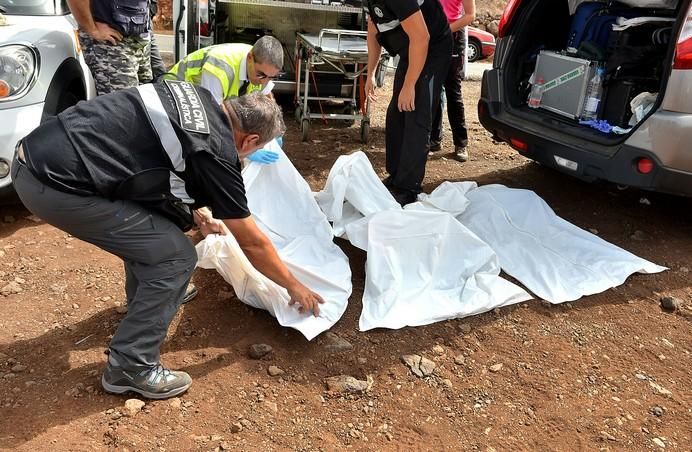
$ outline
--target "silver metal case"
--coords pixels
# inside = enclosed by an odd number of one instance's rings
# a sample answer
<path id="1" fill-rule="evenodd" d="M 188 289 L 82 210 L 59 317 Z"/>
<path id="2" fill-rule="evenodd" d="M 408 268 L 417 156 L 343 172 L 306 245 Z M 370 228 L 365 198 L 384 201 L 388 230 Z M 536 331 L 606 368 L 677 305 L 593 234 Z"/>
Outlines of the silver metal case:
<path id="1" fill-rule="evenodd" d="M 534 80 L 544 79 L 546 88 L 542 96 L 540 107 L 575 120 L 581 116 L 588 84 L 594 73 L 595 67 L 592 61 L 572 57 L 560 54 L 556 52 L 543 50 L 538 57 L 534 74 Z"/>

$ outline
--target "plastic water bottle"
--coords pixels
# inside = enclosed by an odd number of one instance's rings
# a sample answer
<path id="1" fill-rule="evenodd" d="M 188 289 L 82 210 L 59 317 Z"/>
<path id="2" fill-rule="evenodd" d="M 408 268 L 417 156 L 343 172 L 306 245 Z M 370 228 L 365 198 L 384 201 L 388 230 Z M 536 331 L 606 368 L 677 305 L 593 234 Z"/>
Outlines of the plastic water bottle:
<path id="1" fill-rule="evenodd" d="M 545 81 L 541 76 L 532 86 L 527 102 L 527 104 L 530 108 L 534 108 L 534 109 L 539 107 L 541 103 L 544 90 Z"/>
<path id="2" fill-rule="evenodd" d="M 603 93 L 603 81 L 605 70 L 603 67 L 598 67 L 595 73 L 589 82 L 587 88 L 585 100 L 581 118 L 583 120 L 596 120 L 598 115 L 598 109 Z"/>

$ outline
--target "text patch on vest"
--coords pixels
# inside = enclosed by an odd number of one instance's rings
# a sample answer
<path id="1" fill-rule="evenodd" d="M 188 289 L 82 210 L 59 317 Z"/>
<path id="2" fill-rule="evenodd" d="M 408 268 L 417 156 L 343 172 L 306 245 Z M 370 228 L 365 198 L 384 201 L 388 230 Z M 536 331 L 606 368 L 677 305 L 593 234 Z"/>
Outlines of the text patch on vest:
<path id="1" fill-rule="evenodd" d="M 209 134 L 210 132 L 208 120 L 206 112 L 194 85 L 185 81 L 171 80 L 165 80 L 166 84 L 173 96 L 179 113 L 180 123 L 183 128 L 188 131 L 203 134 Z"/>

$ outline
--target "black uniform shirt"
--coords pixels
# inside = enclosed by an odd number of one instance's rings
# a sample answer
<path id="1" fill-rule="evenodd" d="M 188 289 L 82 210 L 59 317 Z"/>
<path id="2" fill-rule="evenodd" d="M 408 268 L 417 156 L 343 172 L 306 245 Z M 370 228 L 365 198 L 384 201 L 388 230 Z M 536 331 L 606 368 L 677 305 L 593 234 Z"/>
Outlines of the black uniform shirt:
<path id="1" fill-rule="evenodd" d="M 445 13 L 438 0 L 363 0 L 364 9 L 378 30 L 378 41 L 392 55 L 400 54 L 406 57 L 409 42 L 408 38 L 400 23 L 420 10 L 424 18 L 430 37 L 429 47 L 432 52 L 435 43 L 451 33 Z"/>
<path id="2" fill-rule="evenodd" d="M 48 185 L 58 190 L 81 195 L 133 200 L 156 208 L 167 201 L 194 208 L 208 205 L 217 219 L 245 218 L 249 215 L 239 160 L 231 127 L 223 110 L 208 91 L 185 82 L 168 81 L 160 84 L 144 85 L 101 96 L 87 102 L 81 102 L 40 126 L 23 140 L 27 165 L 34 175 Z"/>

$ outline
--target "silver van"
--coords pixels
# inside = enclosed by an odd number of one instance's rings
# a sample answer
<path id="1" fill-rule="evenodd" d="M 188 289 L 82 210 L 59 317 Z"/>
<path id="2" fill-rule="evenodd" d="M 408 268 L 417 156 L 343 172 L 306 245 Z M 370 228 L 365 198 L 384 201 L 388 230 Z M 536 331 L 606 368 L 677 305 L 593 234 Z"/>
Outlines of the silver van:
<path id="1" fill-rule="evenodd" d="M 544 165 L 588 181 L 603 180 L 622 185 L 692 197 L 692 0 L 622 0 L 618 2 L 590 2 L 570 0 L 509 0 L 501 20 L 493 67 L 484 73 L 478 109 L 480 122 L 497 140 L 506 142 L 521 154 Z M 597 118 L 583 119 L 588 103 L 597 110 Z M 597 71 L 602 79 L 593 80 Z M 533 90 L 534 102 L 529 103 Z"/>
<path id="2" fill-rule="evenodd" d="M 0 195 L 11 192 L 10 166 L 16 143 L 41 123 L 45 118 L 55 115 L 80 100 L 89 99 L 95 95 L 93 79 L 81 53 L 76 33 L 77 25 L 70 13 L 65 0 L 0 0 Z"/>

